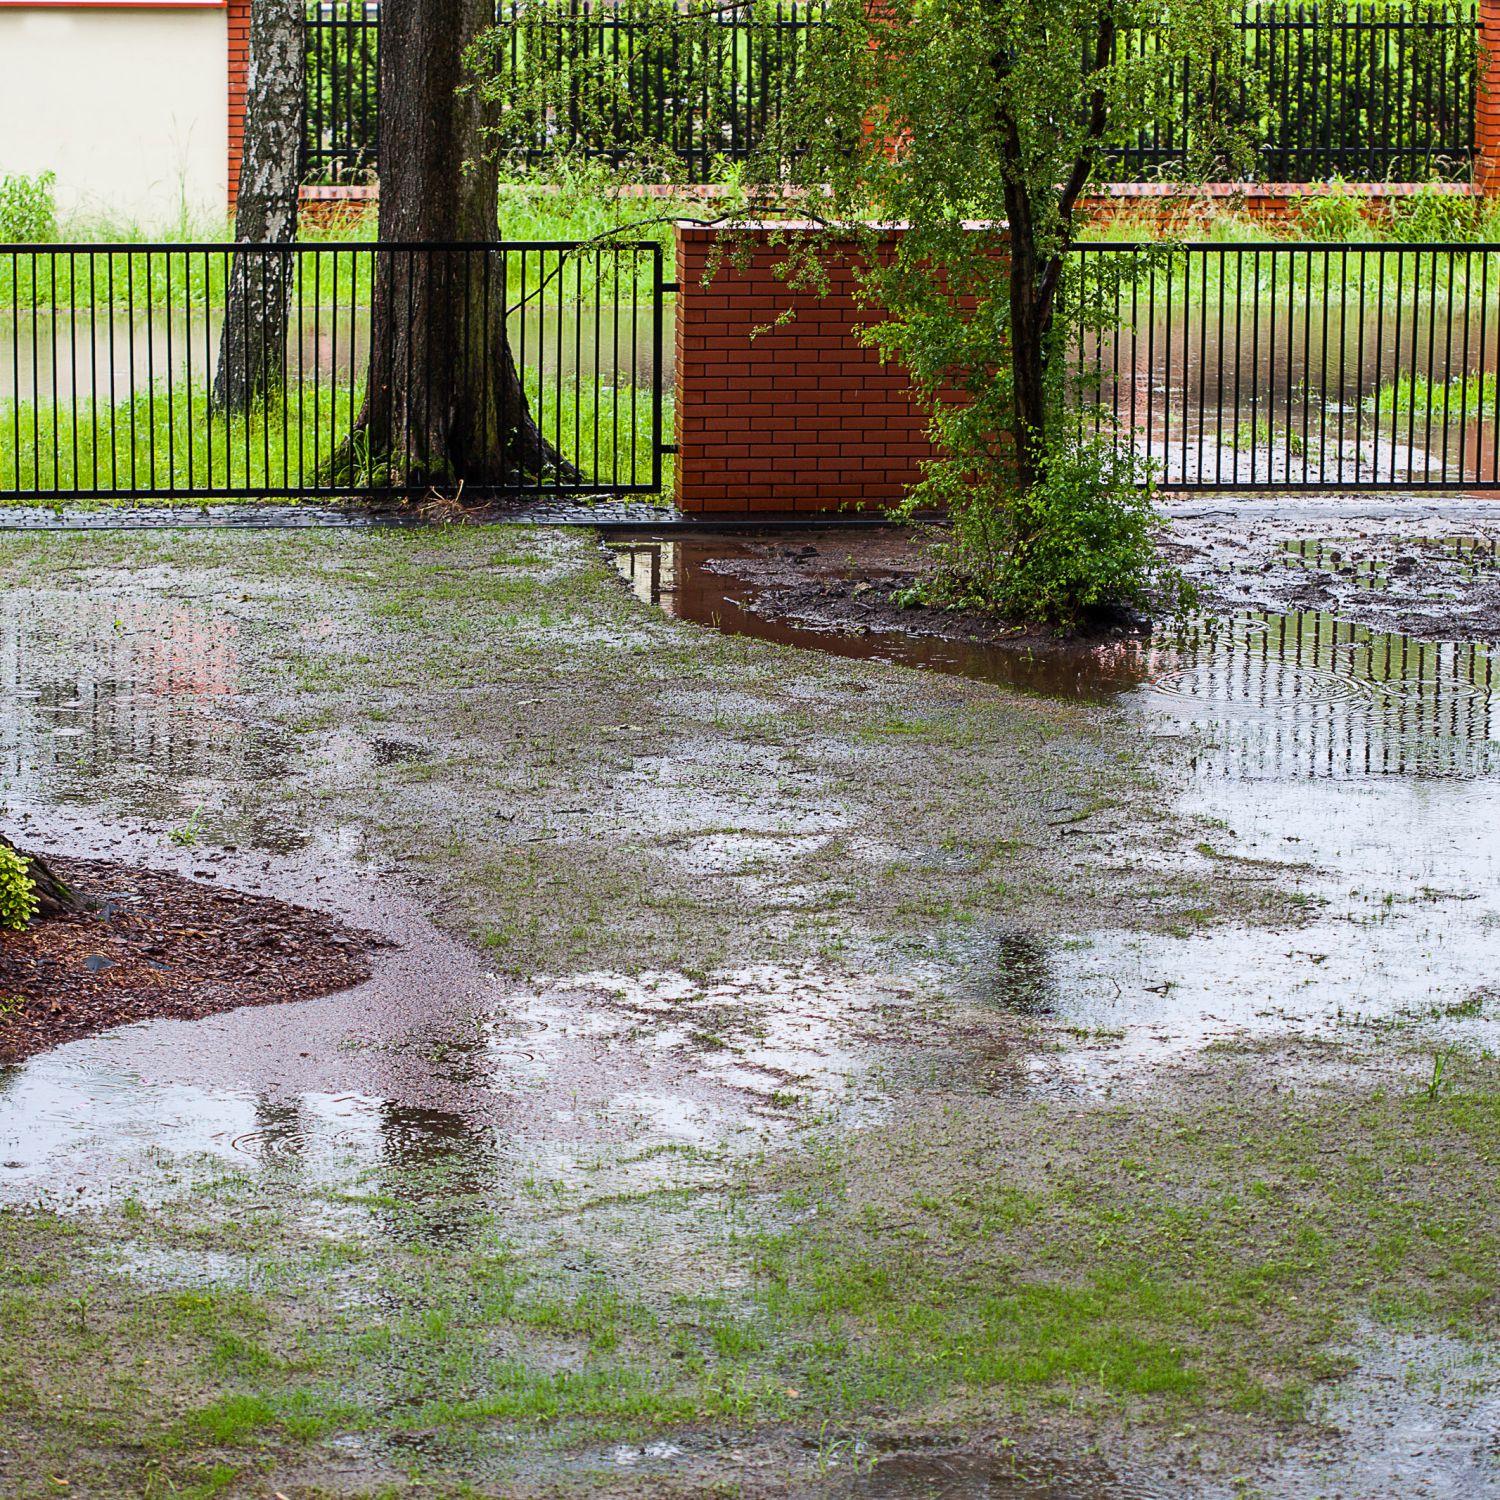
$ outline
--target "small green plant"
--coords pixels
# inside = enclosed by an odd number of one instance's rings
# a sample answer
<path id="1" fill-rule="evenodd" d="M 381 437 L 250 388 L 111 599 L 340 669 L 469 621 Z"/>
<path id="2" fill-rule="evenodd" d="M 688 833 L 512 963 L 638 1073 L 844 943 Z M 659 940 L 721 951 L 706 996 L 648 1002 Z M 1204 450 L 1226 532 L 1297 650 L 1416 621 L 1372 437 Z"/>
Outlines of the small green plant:
<path id="1" fill-rule="evenodd" d="M 1452 1054 L 1447 1050 L 1434 1052 L 1432 1073 L 1426 1088 L 1426 1095 L 1429 1102 L 1435 1102 L 1441 1094 L 1448 1062 Z"/>
<path id="2" fill-rule="evenodd" d="M 171 843 L 179 847 L 191 847 L 197 844 L 200 831 L 202 809 L 201 805 L 194 809 L 186 823 L 180 827 L 169 830 L 168 837 Z"/>
<path id="3" fill-rule="evenodd" d="M 1409 243 L 1469 242 L 1474 239 L 1478 220 L 1474 199 L 1466 194 L 1456 194 L 1435 183 L 1423 183 L 1410 196 L 1393 202 L 1391 210 L 1391 239 Z"/>
<path id="4" fill-rule="evenodd" d="M 55 173 L 45 172 L 32 176 L 18 174 L 0 176 L 0 241 L 11 243 L 40 243 L 57 240 L 57 224 L 54 195 Z"/>
<path id="5" fill-rule="evenodd" d="M 1326 184 L 1326 189 L 1302 198 L 1298 205 L 1298 215 L 1307 234 L 1313 240 L 1335 243 L 1357 241 L 1368 237 L 1369 229 L 1361 199 L 1351 192 L 1342 176 L 1335 176 Z"/>
<path id="6" fill-rule="evenodd" d="M 1018 493 L 973 483 L 954 462 L 931 466 L 927 480 L 913 493 L 917 502 L 946 501 L 953 527 L 935 548 L 936 572 L 925 588 L 933 602 L 992 610 L 1013 618 L 1070 628 L 1091 614 L 1115 607 L 1181 613 L 1195 602 L 1192 587 L 1161 560 L 1157 545 L 1161 522 L 1154 508 L 1152 485 L 1139 457 L 1092 439 L 1061 447 L 1051 456 L 1044 476 L 1028 490 Z"/>
<path id="7" fill-rule="evenodd" d="M 30 875 L 27 860 L 7 845 L 0 843 L 0 930 L 22 930 L 35 918 L 39 906 L 35 884 Z"/>

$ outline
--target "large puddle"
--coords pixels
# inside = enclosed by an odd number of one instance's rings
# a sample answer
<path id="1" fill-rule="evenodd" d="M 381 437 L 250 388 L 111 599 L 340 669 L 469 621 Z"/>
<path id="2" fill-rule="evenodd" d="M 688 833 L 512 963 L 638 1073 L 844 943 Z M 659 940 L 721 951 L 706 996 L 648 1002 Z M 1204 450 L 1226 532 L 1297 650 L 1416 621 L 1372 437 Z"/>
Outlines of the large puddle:
<path id="1" fill-rule="evenodd" d="M 767 550 L 801 555 L 807 574 L 880 576 L 880 544 L 845 535 L 774 544 L 762 539 L 643 538 L 610 543 L 616 565 L 636 594 L 681 619 L 788 644 L 960 674 L 1033 692 L 1115 702 L 1152 735 L 1187 742 L 1191 770 L 1178 805 L 1204 827 L 1198 855 L 1205 880 L 1221 861 L 1262 861 L 1296 884 L 1311 915 L 1292 929 L 1216 924 L 1168 938 L 1086 930 L 1031 954 L 1021 999 L 1003 971 L 993 981 L 999 1002 L 1050 1015 L 1085 1039 L 1061 1062 L 1050 1056 L 1033 1066 L 1038 1082 L 1109 1088 L 1143 1081 L 1142 1065 L 1226 1037 L 1325 1032 L 1356 1025 L 1423 1039 L 1432 1045 L 1500 1045 L 1500 997 L 1494 989 L 1493 951 L 1500 910 L 1500 676 L 1491 645 L 1420 640 L 1347 622 L 1333 613 L 1241 611 L 1228 618 L 1207 617 L 1096 646 L 990 645 L 882 630 L 842 633 L 817 617 L 764 613 Z M 1128 842 L 1105 811 L 1063 830 L 1097 856 L 1102 879 L 1138 879 Z M 1464 568 L 1494 570 L 1494 549 L 1452 537 L 1432 543 L 1458 556 Z M 1310 568 L 1327 559 L 1315 543 L 1287 544 L 1286 567 Z M 1330 543 L 1337 567 L 1358 567 L 1357 556 Z"/>
<path id="2" fill-rule="evenodd" d="M 14 829 L 43 847 L 77 845 L 319 905 L 400 945 L 371 984 L 349 995 L 183 1023 L 146 1023 L 66 1046 L 0 1073 L 0 1201 L 114 1195 L 164 1157 L 290 1171 L 316 1181 L 385 1175 L 427 1154 L 455 1163 L 491 1194 L 539 1170 L 581 1182 L 574 1165 L 603 1146 L 719 1153 L 785 1133 L 809 1106 L 853 1120 L 884 1103 L 907 1069 L 886 1043 L 920 1010 L 921 978 L 763 969 L 705 976 L 573 974 L 523 988 L 498 981 L 363 868 L 351 829 L 292 827 L 262 816 L 241 850 L 175 848 L 163 831 L 231 802 L 234 787 L 297 773 L 339 779 L 399 759 L 409 746 L 344 737 L 303 758 L 245 706 L 239 626 L 201 601 L 79 596 L 65 610 L 18 593 L 0 603 L 0 768 Z M 821 649 L 966 674 L 1033 691 L 1115 701 L 1151 735 L 1188 743 L 1190 770 L 1180 803 L 1204 828 L 1194 859 L 1208 881 L 1221 861 L 1263 861 L 1299 887 L 1311 915 L 1292 928 L 1215 923 L 1169 936 L 1085 930 L 1043 944 L 1016 933 L 976 947 L 970 989 L 1005 1010 L 1054 1018 L 1076 1039 L 1067 1052 L 1011 1056 L 993 1086 L 1086 1089 L 1148 1086 L 1151 1066 L 1218 1038 L 1365 1027 L 1446 1045 L 1500 1045 L 1492 953 L 1500 914 L 1500 719 L 1491 649 L 1382 633 L 1321 613 L 1241 613 L 1088 649 L 1022 650 L 872 631 L 855 636 L 756 612 L 757 590 L 736 571 L 763 541 L 675 538 L 615 543 L 616 563 L 644 599 L 703 625 Z M 1127 835 L 1104 809 L 1058 828 L 1124 891 L 1139 874 Z M 771 852 L 786 832 L 691 839 L 690 857 L 730 872 Z M 855 542 L 796 543 L 838 567 Z"/>

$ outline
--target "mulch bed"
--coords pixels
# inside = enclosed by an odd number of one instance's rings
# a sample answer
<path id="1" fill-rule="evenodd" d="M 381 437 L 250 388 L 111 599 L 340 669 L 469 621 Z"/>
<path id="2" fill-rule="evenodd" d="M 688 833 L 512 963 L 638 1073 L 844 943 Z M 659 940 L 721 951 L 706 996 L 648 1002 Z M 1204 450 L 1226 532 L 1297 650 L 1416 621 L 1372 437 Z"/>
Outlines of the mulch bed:
<path id="1" fill-rule="evenodd" d="M 119 866 L 113 863 L 48 857 L 52 868 L 78 892 L 99 903 L 99 910 L 50 918 L 22 932 L 0 933 L 0 1065 L 119 1024 L 157 1018 L 193 1019 L 236 1007 L 304 1000 L 352 986 L 370 977 L 370 953 L 382 941 L 317 912 L 264 897 L 211 887 L 176 875 Z"/>

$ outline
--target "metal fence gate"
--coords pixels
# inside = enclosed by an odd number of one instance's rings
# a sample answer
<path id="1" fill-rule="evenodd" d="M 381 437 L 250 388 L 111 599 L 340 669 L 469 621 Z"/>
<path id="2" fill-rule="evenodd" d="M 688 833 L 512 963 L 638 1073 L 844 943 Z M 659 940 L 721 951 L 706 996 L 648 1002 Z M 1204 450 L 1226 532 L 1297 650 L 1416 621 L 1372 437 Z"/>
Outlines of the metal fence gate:
<path id="1" fill-rule="evenodd" d="M 377 264 L 432 260 L 463 299 L 462 318 L 488 324 L 498 304 L 528 412 L 571 470 L 517 475 L 506 491 L 647 496 L 661 491 L 670 422 L 671 293 L 659 243 L 499 243 L 491 245 L 390 245 L 310 242 L 287 246 L 173 245 L 0 246 L 0 500 L 290 497 L 411 492 L 373 463 L 352 483 L 347 465 L 336 464 L 363 406 L 371 342 L 403 320 L 420 339 L 420 310 L 376 297 Z M 259 348 L 255 401 L 227 411 L 212 390 L 224 345 L 227 292 L 237 256 L 241 274 L 285 297 L 286 336 L 275 349 Z M 466 368 L 466 379 L 492 379 L 493 371 Z M 255 340 L 230 342 L 230 359 Z M 504 359 L 498 346 L 480 359 Z"/>

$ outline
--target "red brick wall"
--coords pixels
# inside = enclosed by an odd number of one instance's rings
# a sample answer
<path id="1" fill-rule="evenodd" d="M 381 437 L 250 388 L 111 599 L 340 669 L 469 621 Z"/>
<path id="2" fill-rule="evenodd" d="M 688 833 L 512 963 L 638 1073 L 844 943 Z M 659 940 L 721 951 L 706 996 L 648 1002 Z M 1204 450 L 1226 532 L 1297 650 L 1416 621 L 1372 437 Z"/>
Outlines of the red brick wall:
<path id="1" fill-rule="evenodd" d="M 772 268 L 787 255 L 784 247 L 758 246 L 744 270 L 723 262 L 709 286 L 701 284 L 719 231 L 693 225 L 677 226 L 676 403 L 676 499 L 687 512 L 801 511 L 884 506 L 901 499 L 908 485 L 920 477 L 920 461 L 932 454 L 925 414 L 912 397 L 904 370 L 856 341 L 855 329 L 878 316 L 854 304 L 852 262 L 833 266 L 829 295 L 791 292 Z M 797 314 L 789 323 L 751 339 L 752 329 L 773 321 L 789 304 Z M 780 233 L 823 231 L 781 224 Z M 771 228 L 752 232 L 768 241 Z"/>
<path id="2" fill-rule="evenodd" d="M 1479 0 L 1480 76 L 1476 99 L 1474 181 L 1477 190 L 1487 195 L 1500 194 L 1500 0 Z"/>
<path id="3" fill-rule="evenodd" d="M 1303 200 L 1327 194 L 1327 185 L 1287 183 L 1207 183 L 1180 197 L 1171 184 L 1101 184 L 1098 190 L 1080 200 L 1079 214 L 1092 221 L 1122 218 L 1172 219 L 1187 233 L 1213 209 L 1232 209 L 1266 225 L 1272 233 L 1297 229 L 1301 226 Z M 1445 184 L 1383 183 L 1346 183 L 1341 191 L 1360 200 L 1365 217 L 1376 220 L 1389 217 L 1392 204 L 1421 190 L 1460 196 L 1471 196 L 1477 189 L 1465 183 Z M 1500 120 L 1500 80 L 1496 80 L 1497 120 Z M 1500 167 L 1500 142 L 1497 142 L 1497 167 Z M 1493 187 L 1500 190 L 1500 169 Z M 1494 4 L 1500 14 L 1500 0 L 1485 0 Z"/>
<path id="4" fill-rule="evenodd" d="M 236 203 L 242 155 L 249 59 L 249 43 L 251 0 L 227 0 L 228 92 L 228 209 L 232 215 Z"/>

